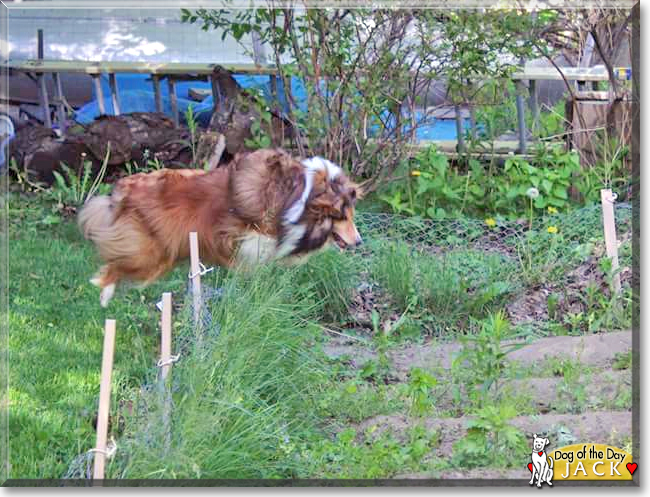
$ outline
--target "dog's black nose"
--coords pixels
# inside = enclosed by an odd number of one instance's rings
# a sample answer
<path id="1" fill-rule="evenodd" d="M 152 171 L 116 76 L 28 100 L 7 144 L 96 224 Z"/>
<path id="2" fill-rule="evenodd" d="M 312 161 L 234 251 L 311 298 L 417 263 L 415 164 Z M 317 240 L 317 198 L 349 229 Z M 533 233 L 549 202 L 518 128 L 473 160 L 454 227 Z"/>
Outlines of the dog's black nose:
<path id="1" fill-rule="evenodd" d="M 361 245 L 363 242 L 362 238 L 357 234 L 355 241 L 355 247 Z"/>

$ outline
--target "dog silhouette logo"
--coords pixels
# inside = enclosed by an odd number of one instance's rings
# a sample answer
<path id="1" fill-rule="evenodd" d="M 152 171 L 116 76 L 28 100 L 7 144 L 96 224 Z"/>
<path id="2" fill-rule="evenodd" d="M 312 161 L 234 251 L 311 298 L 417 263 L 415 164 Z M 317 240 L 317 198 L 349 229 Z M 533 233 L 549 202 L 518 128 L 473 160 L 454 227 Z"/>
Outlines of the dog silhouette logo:
<path id="1" fill-rule="evenodd" d="M 531 461 L 528 465 L 528 468 L 532 474 L 529 484 L 533 485 L 536 477 L 537 478 L 536 487 L 541 488 L 542 483 L 546 482 L 550 486 L 552 486 L 553 470 L 554 460 L 546 454 L 546 447 L 549 443 L 548 438 L 539 437 L 534 433 L 533 438 Z"/>

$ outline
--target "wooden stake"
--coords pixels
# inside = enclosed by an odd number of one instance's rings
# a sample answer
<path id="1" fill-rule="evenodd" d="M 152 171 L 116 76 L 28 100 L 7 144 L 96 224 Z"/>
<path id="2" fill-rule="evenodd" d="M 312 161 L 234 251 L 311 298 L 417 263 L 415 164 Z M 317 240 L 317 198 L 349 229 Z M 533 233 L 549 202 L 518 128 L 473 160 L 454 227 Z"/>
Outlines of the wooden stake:
<path id="1" fill-rule="evenodd" d="M 108 318 L 105 322 L 105 329 L 101 376 L 99 407 L 97 421 L 97 432 L 96 447 L 94 466 L 93 479 L 100 480 L 104 479 L 107 442 L 108 423 L 111 391 L 111 382 L 115 336 L 115 320 Z"/>
<path id="2" fill-rule="evenodd" d="M 161 377 L 163 381 L 165 381 L 171 368 L 169 361 L 171 357 L 172 324 L 171 320 L 172 314 L 172 294 L 168 292 L 164 292 L 162 298 L 162 307 L 161 328 L 162 332 L 161 341 L 161 360 L 162 364 L 161 371 Z"/>
<path id="3" fill-rule="evenodd" d="M 201 275 L 199 254 L 198 237 L 196 232 L 190 232 L 189 236 L 190 244 L 191 271 L 192 279 L 192 287 L 195 325 L 198 326 L 199 322 L 201 303 Z"/>
<path id="4" fill-rule="evenodd" d="M 619 265 L 618 256 L 618 247 L 615 224 L 614 207 L 615 198 L 612 193 L 611 189 L 601 189 L 601 202 L 603 213 L 603 219 L 605 242 L 607 255 L 611 260 L 611 267 L 614 274 L 613 279 L 613 285 L 616 295 L 620 294 L 621 290 L 620 274 L 618 272 Z"/>

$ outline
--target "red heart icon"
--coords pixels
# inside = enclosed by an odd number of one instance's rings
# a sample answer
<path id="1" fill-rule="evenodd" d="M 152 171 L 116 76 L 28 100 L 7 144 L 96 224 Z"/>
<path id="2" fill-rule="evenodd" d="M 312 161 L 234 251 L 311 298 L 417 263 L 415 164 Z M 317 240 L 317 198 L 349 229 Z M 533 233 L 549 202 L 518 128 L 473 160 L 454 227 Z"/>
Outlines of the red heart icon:
<path id="1" fill-rule="evenodd" d="M 537 455 L 542 456 L 543 452 L 544 451 L 541 451 L 537 453 L 539 454 Z"/>
<path id="2" fill-rule="evenodd" d="M 626 467 L 632 476 L 636 470 L 638 466 L 637 463 L 627 463 Z"/>
<path id="3" fill-rule="evenodd" d="M 529 470 L 532 474 L 533 469 L 532 471 L 532 465 L 533 467 L 532 463 L 528 463 L 527 467 L 528 467 Z"/>

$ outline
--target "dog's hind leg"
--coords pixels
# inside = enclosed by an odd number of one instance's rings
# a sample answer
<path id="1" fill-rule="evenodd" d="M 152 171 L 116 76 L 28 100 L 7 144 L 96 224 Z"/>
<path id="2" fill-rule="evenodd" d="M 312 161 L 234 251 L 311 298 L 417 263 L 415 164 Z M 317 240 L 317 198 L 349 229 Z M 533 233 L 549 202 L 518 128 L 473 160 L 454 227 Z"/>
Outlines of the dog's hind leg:
<path id="1" fill-rule="evenodd" d="M 109 264 L 101 267 L 99 271 L 91 278 L 90 282 L 94 285 L 100 287 L 100 304 L 103 308 L 107 307 L 109 302 L 114 295 L 116 285 L 120 278 L 120 273 L 116 268 Z"/>

